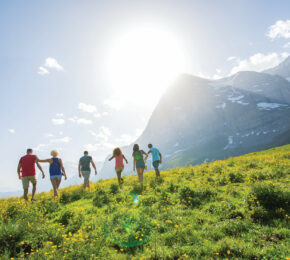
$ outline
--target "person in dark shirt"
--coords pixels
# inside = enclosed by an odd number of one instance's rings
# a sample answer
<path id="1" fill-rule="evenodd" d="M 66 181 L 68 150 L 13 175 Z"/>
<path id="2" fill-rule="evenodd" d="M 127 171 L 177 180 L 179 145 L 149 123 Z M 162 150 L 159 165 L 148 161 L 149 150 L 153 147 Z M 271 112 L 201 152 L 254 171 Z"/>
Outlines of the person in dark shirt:
<path id="1" fill-rule="evenodd" d="M 91 170 L 90 164 L 92 164 L 93 167 L 95 171 L 95 175 L 97 175 L 97 170 L 94 162 L 91 156 L 88 155 L 88 151 L 84 151 L 84 156 L 81 157 L 79 161 L 78 170 L 80 179 L 83 175 L 84 179 L 84 183 L 83 186 L 84 190 L 87 186 L 89 189 L 89 181 Z"/>
<path id="2" fill-rule="evenodd" d="M 142 191 L 143 189 L 143 175 L 145 167 L 145 162 L 146 161 L 148 157 L 148 154 L 144 152 L 145 151 L 139 149 L 139 145 L 138 144 L 134 144 L 133 148 L 133 152 L 132 157 L 133 155 L 133 171 L 135 171 L 135 167 L 137 169 L 137 173 L 140 183 Z M 144 156 L 145 154 L 145 160 L 144 162 Z"/>

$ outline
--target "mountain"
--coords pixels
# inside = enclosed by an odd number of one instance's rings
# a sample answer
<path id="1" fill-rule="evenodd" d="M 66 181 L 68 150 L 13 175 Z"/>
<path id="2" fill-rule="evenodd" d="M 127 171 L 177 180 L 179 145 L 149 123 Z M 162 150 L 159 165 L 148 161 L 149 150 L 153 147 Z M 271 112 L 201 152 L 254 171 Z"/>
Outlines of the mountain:
<path id="1" fill-rule="evenodd" d="M 261 73 L 249 71 L 244 71 L 220 80 L 212 81 L 189 75 L 181 75 L 162 97 L 154 111 L 143 133 L 136 141 L 146 152 L 147 144 L 152 143 L 159 148 L 164 158 L 163 168 L 182 166 L 221 159 L 231 156 L 243 154 L 289 143 L 290 139 L 290 82 L 281 76 L 270 73 Z M 110 165 L 106 162 L 102 171 L 107 177 L 115 176 L 113 163 Z M 132 153 L 132 145 L 123 148 L 125 155 L 130 158 Z M 289 58 L 272 70 L 280 71 L 280 68 L 284 68 L 289 62 Z M 132 172 L 132 159 L 127 172 Z"/>
<path id="2" fill-rule="evenodd" d="M 263 72 L 268 73 L 274 75 L 278 75 L 283 77 L 290 81 L 290 56 L 284 60 L 284 61 L 277 66 L 273 68 L 266 70 Z"/>

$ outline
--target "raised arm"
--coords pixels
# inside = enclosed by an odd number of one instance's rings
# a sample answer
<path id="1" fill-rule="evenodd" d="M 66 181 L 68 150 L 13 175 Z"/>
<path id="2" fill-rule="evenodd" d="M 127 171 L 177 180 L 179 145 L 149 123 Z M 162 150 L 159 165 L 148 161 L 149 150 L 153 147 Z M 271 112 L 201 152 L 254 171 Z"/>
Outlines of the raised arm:
<path id="1" fill-rule="evenodd" d="M 44 180 L 45 176 L 44 171 L 43 170 L 40 164 L 39 165 L 39 161 L 40 161 L 38 157 L 36 155 L 36 161 L 35 162 L 38 168 L 42 173 L 42 177 Z"/>
<path id="2" fill-rule="evenodd" d="M 21 159 L 20 158 L 20 160 L 18 164 L 17 171 L 19 179 L 21 179 L 21 161 L 20 163 Z"/>
<path id="3" fill-rule="evenodd" d="M 90 161 L 95 171 L 95 175 L 97 175 L 97 171 L 96 166 L 92 158 L 91 161 Z"/>
<path id="4" fill-rule="evenodd" d="M 62 160 L 60 158 L 58 159 L 62 170 L 63 174 L 65 178 L 65 180 L 67 180 L 67 176 L 64 168 Z"/>
<path id="5" fill-rule="evenodd" d="M 143 153 L 145 156 L 145 160 L 149 159 L 148 158 L 148 154 L 147 153 L 143 151 Z"/>

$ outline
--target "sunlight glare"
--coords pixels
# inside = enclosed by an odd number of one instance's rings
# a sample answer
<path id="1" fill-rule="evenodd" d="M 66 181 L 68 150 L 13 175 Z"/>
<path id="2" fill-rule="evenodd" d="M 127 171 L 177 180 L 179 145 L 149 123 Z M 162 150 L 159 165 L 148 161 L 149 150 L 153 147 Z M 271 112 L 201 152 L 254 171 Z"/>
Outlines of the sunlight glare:
<path id="1" fill-rule="evenodd" d="M 132 29 L 123 34 L 120 38 L 115 41 L 110 51 L 108 61 L 108 77 L 110 85 L 118 96 L 124 98 L 136 99 L 141 102 L 144 101 L 151 104 L 156 102 L 164 91 L 177 76 L 184 71 L 184 54 L 180 44 L 176 38 L 169 31 L 153 26 L 140 26 Z"/>

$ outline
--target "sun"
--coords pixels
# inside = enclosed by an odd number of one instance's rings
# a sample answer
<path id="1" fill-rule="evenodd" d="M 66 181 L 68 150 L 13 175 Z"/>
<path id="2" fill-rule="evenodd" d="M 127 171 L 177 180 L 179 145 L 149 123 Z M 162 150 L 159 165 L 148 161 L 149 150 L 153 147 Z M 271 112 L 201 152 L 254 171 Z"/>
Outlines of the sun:
<path id="1" fill-rule="evenodd" d="M 113 43 L 109 51 L 107 67 L 107 75 L 110 85 L 119 97 L 137 100 L 142 103 L 144 101 L 149 104 L 156 102 L 164 91 L 177 76 L 184 71 L 185 64 L 184 54 L 182 47 L 177 38 L 170 31 L 152 25 L 150 26 L 140 26 L 132 28 L 124 33 L 117 39 Z"/>

